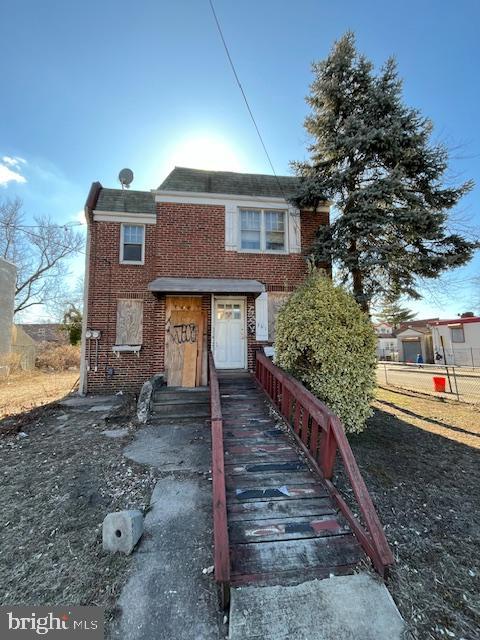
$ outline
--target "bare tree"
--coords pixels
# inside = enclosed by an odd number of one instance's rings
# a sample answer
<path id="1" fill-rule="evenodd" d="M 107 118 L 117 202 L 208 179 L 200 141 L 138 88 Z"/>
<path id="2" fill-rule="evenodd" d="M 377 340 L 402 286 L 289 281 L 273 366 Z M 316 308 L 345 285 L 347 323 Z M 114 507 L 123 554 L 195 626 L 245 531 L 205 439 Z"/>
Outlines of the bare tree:
<path id="1" fill-rule="evenodd" d="M 45 216 L 34 218 L 34 224 L 26 224 L 22 208 L 24 203 L 19 199 L 0 201 L 0 255 L 17 266 L 17 278 L 15 302 L 15 314 L 36 305 L 53 304 L 60 298 L 65 298 L 67 269 L 66 260 L 82 251 L 84 244 L 84 236 L 69 226 L 58 225 Z"/>

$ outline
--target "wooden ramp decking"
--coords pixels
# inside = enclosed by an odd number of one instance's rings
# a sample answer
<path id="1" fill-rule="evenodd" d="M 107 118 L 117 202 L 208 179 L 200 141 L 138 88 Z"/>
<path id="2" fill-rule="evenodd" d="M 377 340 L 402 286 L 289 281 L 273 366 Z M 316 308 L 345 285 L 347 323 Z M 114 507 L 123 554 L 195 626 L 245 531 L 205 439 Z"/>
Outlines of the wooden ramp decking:
<path id="1" fill-rule="evenodd" d="M 262 584 L 293 584 L 312 579 L 352 573 L 363 552 L 343 516 L 334 505 L 326 486 L 318 475 L 311 471 L 295 445 L 291 435 L 279 428 L 270 413 L 267 398 L 252 376 L 245 372 L 219 372 L 219 379 L 223 427 L 227 512 L 230 549 L 231 585 Z"/>

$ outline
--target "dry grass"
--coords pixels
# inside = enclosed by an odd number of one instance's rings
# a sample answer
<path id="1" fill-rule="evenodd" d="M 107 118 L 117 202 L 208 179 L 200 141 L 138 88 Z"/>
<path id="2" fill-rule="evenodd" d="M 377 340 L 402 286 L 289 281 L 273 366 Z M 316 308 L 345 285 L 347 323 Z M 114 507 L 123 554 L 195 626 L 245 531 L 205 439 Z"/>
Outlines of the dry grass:
<path id="1" fill-rule="evenodd" d="M 66 395 L 72 388 L 77 380 L 79 375 L 78 371 L 67 371 L 51 373 L 36 370 L 31 372 L 14 373 L 6 378 L 0 379 L 0 419 L 11 415 L 15 415 L 55 401 Z"/>
<path id="2" fill-rule="evenodd" d="M 131 462 L 123 456 L 123 449 L 136 429 L 128 418 L 123 418 L 117 423 L 109 422 L 109 428 L 129 428 L 127 438 L 108 438 L 102 433 L 106 427 L 105 413 L 90 412 L 88 403 L 82 410 L 55 406 L 23 413 L 22 434 L 8 433 L 0 437 L 0 467 L 2 471 L 2 489 L 0 493 L 0 520 L 3 524 L 0 559 L 0 602 L 4 605 L 85 605 L 106 607 L 107 624 L 115 612 L 115 604 L 132 563 L 132 556 L 106 553 L 102 548 L 102 520 L 108 512 L 132 508 L 146 510 L 155 481 L 151 469 Z"/>
<path id="3" fill-rule="evenodd" d="M 480 463 L 480 410 L 474 406 L 452 401 L 442 401 L 413 392 L 379 388 L 374 406 L 375 411 L 363 433 L 349 437 L 354 454 L 382 522 L 396 561 L 386 583 L 408 625 L 413 640 L 444 640 L 448 638 L 471 640 L 479 637 L 480 621 L 480 555 L 480 494 L 478 490 L 478 471 Z M 335 482 L 347 499 L 354 505 L 353 495 L 342 465 L 338 465 Z"/>
<path id="4" fill-rule="evenodd" d="M 50 343 L 44 343 L 38 347 L 36 362 L 36 366 L 41 369 L 59 371 L 63 371 L 73 367 L 79 367 L 80 363 L 80 347 L 68 344 L 54 345 Z"/>
<path id="5" fill-rule="evenodd" d="M 384 412 L 399 418 L 410 424 L 423 430 L 480 450 L 480 410 L 478 406 L 450 400 L 445 400 L 429 397 L 424 394 L 402 390 L 394 390 L 390 388 L 378 387 L 374 407 Z"/>

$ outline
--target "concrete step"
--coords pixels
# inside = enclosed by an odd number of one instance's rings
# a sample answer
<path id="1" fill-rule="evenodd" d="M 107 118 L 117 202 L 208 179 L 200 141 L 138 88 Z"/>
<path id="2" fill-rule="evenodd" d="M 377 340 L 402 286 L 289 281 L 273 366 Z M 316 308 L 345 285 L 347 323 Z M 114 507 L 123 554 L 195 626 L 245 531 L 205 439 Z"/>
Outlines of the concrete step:
<path id="1" fill-rule="evenodd" d="M 161 428 L 166 427 L 183 427 L 187 428 L 193 426 L 199 426 L 206 429 L 208 431 L 210 428 L 210 416 L 174 416 L 158 414 L 152 411 L 149 418 L 149 423 L 153 426 Z"/>
<path id="2" fill-rule="evenodd" d="M 176 403 L 163 403 L 154 402 L 152 406 L 152 412 L 159 416 L 165 416 L 169 418 L 189 417 L 193 417 L 197 418 L 202 417 L 210 417 L 210 408 L 208 402 L 198 403 L 184 403 L 180 404 Z"/>
<path id="3" fill-rule="evenodd" d="M 182 394 L 184 393 L 167 392 L 167 393 L 158 392 L 153 395 L 153 402 L 161 404 L 202 404 L 209 403 L 209 393 Z"/>

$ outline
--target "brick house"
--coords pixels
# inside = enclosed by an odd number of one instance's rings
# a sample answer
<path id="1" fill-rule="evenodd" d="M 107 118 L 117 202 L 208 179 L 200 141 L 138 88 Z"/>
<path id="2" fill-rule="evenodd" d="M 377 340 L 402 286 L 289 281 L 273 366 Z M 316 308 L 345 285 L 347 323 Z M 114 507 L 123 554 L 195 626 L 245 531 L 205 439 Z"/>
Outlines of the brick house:
<path id="1" fill-rule="evenodd" d="M 88 226 L 87 239 L 84 328 L 82 346 L 81 392 L 99 393 L 120 390 L 138 391 L 144 381 L 154 374 L 163 373 L 170 386 L 200 386 L 207 383 L 207 351 L 212 350 L 217 368 L 232 369 L 253 368 L 255 349 L 274 343 L 274 321 L 278 309 L 289 294 L 305 277 L 307 268 L 305 256 L 310 251 L 317 227 L 329 223 L 329 204 L 307 211 L 297 211 L 286 199 L 296 188 L 297 178 L 200 170 L 176 167 L 158 188 L 149 192 L 103 188 L 99 182 L 92 184 L 85 207 Z"/>

